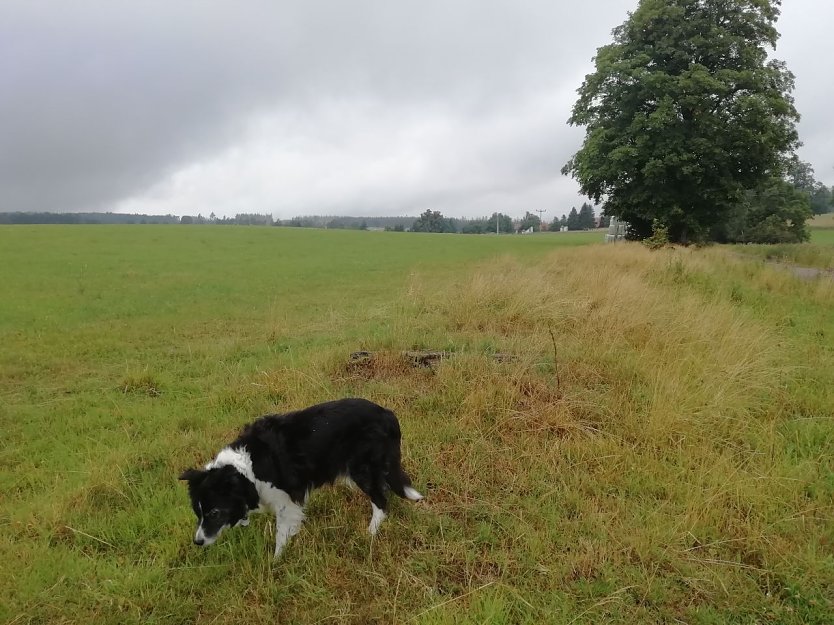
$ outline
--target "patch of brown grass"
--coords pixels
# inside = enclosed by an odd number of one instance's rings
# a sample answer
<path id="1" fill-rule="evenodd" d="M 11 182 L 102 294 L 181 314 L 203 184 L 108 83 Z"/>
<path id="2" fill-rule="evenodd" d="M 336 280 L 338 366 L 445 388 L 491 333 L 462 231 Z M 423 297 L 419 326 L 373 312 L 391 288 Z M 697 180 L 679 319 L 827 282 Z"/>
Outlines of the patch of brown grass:
<path id="1" fill-rule="evenodd" d="M 118 387 L 120 391 L 126 394 L 139 394 L 146 395 L 150 397 L 159 397 L 162 393 L 160 382 L 149 371 L 145 371 L 140 373 L 127 375 L 121 382 Z"/>

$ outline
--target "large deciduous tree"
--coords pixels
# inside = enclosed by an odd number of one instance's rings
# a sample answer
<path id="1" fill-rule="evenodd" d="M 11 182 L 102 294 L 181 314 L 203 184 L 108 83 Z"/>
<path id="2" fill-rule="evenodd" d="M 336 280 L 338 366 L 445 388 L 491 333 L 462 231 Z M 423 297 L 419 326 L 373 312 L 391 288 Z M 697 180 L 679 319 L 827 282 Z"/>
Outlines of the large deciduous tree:
<path id="1" fill-rule="evenodd" d="M 779 37 L 775 25 L 779 14 L 780 0 L 641 0 L 637 9 L 613 32 L 614 42 L 599 49 L 595 58 L 596 70 L 585 78 L 569 123 L 587 127 L 583 145 L 562 170 L 578 179 L 582 192 L 603 205 L 605 214 L 626 220 L 637 237 L 649 235 L 654 219 L 668 227 L 671 240 L 707 239 L 716 225 L 727 222 L 735 205 L 745 200 L 746 192 L 783 173 L 786 162 L 799 143 L 795 125 L 799 118 L 791 96 L 795 80 L 782 62 L 767 57 Z"/>
<path id="2" fill-rule="evenodd" d="M 412 232 L 421 232 L 452 233 L 457 231 L 452 220 L 444 217 L 439 211 L 433 211 L 428 209 L 415 220 L 411 228 Z"/>

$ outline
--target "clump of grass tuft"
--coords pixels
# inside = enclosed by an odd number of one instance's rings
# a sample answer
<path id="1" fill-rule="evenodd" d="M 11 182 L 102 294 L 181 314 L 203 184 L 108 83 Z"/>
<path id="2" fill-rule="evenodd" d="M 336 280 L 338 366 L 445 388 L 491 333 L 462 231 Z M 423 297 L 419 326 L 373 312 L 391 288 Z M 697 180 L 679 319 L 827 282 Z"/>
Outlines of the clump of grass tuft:
<path id="1" fill-rule="evenodd" d="M 128 374 L 119 385 L 119 390 L 125 394 L 135 394 L 146 395 L 150 397 L 159 397 L 162 393 L 160 382 L 147 370 L 137 374 Z"/>

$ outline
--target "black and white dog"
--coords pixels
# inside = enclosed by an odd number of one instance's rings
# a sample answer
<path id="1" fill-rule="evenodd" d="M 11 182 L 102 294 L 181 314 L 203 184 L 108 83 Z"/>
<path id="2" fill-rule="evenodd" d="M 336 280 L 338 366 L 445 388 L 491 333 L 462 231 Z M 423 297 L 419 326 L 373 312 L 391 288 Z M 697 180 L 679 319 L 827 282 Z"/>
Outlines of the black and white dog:
<path id="1" fill-rule="evenodd" d="M 353 483 L 371 498 L 372 516 L 367 530 L 374 536 L 386 515 L 388 489 L 411 501 L 421 501 L 422 495 L 413 488 L 409 477 L 402 468 L 400 446 L 401 434 L 398 420 L 393 412 L 364 399 L 344 399 L 316 405 L 290 414 L 265 416 L 246 426 L 235 441 L 223 449 L 204 469 L 188 469 L 178 478 L 187 481 L 193 510 L 198 520 L 194 543 L 198 545 L 213 544 L 223 529 L 249 523 L 248 516 L 254 509 L 270 510 L 276 515 L 276 534 L 275 557 L 279 555 L 290 537 L 298 532 L 304 519 L 303 506 L 311 490 L 340 478 Z"/>

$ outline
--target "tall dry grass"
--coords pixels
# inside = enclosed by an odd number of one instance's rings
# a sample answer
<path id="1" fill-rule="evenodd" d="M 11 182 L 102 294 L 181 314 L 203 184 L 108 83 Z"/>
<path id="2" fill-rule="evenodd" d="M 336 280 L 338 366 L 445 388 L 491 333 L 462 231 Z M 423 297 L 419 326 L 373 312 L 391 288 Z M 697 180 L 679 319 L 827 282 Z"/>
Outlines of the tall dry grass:
<path id="1" fill-rule="evenodd" d="M 650 614 L 688 618 L 700 613 L 786 614 L 779 598 L 786 588 L 809 585 L 812 603 L 823 608 L 820 588 L 831 589 L 832 576 L 806 575 L 820 566 L 813 553 L 827 523 L 823 517 L 804 514 L 807 481 L 824 475 L 823 467 L 792 466 L 780 432 L 794 405 L 790 388 L 799 368 L 782 334 L 740 303 L 746 294 L 735 284 L 751 269 L 720 252 L 677 250 L 650 252 L 637 245 L 567 250 L 534 266 L 500 258 L 444 286 L 418 276 L 409 287 L 409 301 L 391 321 L 390 332 L 368 347 L 380 350 L 373 372 L 341 376 L 338 357 L 331 362 L 337 387 L 362 392 L 400 409 L 421 473 L 438 485 L 430 497 L 432 514 L 458 521 L 460 536 L 484 530 L 476 519 L 489 518 L 490 547 L 478 557 L 496 564 L 471 575 L 462 592 L 499 581 L 524 589 L 532 603 L 550 590 L 600 585 L 610 590 L 594 614 L 642 619 Z M 397 357 L 397 348 L 444 347 L 455 353 L 434 372 L 410 371 Z M 744 284 L 779 290 L 805 289 L 807 297 L 828 298 L 831 292 L 822 287 L 815 292 L 768 268 L 755 268 L 756 278 Z M 493 351 L 515 354 L 516 361 L 499 363 L 489 356 Z"/>
<path id="2" fill-rule="evenodd" d="M 778 342 L 769 329 L 729 301 L 707 300 L 698 292 L 670 292 L 662 282 L 674 282 L 688 262 L 689 252 L 649 253 L 636 246 L 568 251 L 535 266 L 524 266 L 510 259 L 495 262 L 439 295 L 425 286 L 412 288 L 412 296 L 429 333 L 440 326 L 457 341 L 469 346 L 488 339 L 499 350 L 518 354 L 521 362 L 511 372 L 496 364 L 493 370 L 512 379 L 531 376 L 557 386 L 562 402 L 586 406 L 606 430 L 640 443 L 677 431 L 698 441 L 707 427 L 717 434 L 732 435 L 734 421 L 758 415 L 775 383 L 786 374 L 786 364 L 778 358 Z M 449 366 L 449 374 L 472 372 L 468 366 Z M 483 385 L 463 383 L 475 394 L 486 391 Z M 516 385 L 503 385 L 510 394 L 520 392 Z M 541 375 L 543 366 L 550 374 Z"/>

